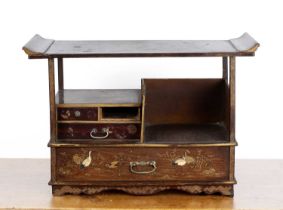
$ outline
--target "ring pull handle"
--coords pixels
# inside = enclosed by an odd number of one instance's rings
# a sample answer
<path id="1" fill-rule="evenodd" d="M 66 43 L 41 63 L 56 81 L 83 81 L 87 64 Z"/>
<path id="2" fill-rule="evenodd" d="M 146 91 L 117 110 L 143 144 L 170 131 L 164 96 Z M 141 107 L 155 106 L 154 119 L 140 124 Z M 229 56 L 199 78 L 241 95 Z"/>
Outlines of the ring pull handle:
<path id="1" fill-rule="evenodd" d="M 147 174 L 152 173 L 157 169 L 156 162 L 157 161 L 138 161 L 134 162 L 130 162 L 130 170 L 132 173 L 139 174 Z M 152 170 L 146 171 L 136 171 L 135 168 L 137 166 L 151 166 L 152 168 Z"/>
<path id="2" fill-rule="evenodd" d="M 109 134 L 113 132 L 108 128 L 103 128 L 102 131 L 103 132 L 106 134 L 103 136 L 96 136 L 96 135 L 98 132 L 96 128 L 93 128 L 90 133 L 90 137 L 93 139 L 106 139 L 109 135 Z"/>

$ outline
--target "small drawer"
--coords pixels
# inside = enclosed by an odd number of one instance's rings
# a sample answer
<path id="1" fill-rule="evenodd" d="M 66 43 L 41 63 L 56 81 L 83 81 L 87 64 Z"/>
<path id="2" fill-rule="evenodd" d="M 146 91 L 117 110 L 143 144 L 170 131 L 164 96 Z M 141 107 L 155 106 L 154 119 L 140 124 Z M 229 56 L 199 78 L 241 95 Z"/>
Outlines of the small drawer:
<path id="1" fill-rule="evenodd" d="M 98 119 L 98 108 L 94 107 L 95 108 L 58 108 L 57 111 L 57 118 L 59 121 L 78 120 L 93 121 L 97 121 Z"/>
<path id="2" fill-rule="evenodd" d="M 214 181 L 225 181 L 229 180 L 229 147 L 200 147 L 180 148 L 152 147 L 139 147 L 133 148 L 123 147 L 106 147 L 92 148 L 56 148 L 56 177 L 61 181 L 87 182 L 102 181 L 165 181 L 172 181 L 176 180 L 183 181 L 201 182 Z"/>
<path id="3" fill-rule="evenodd" d="M 58 138 L 61 139 L 91 139 L 94 141 L 104 140 L 111 139 L 117 139 L 121 140 L 126 139 L 139 139 L 140 137 L 141 129 L 140 124 L 93 124 L 95 123 L 90 124 L 68 123 L 58 123 Z"/>

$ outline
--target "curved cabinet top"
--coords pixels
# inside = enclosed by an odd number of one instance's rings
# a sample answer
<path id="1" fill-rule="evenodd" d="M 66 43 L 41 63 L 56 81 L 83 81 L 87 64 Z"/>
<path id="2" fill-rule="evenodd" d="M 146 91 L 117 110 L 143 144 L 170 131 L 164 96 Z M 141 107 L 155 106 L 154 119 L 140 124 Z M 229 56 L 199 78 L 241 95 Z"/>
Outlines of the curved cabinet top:
<path id="1" fill-rule="evenodd" d="M 126 41 L 118 40 L 96 41 L 71 41 L 46 39 L 38 35 L 36 35 L 22 48 L 30 58 L 66 57 L 146 57 L 190 57 L 197 56 L 195 57 L 210 56 L 253 56 L 256 50 L 259 46 L 259 43 L 251 37 L 248 33 L 244 33 L 241 37 L 228 40 L 132 40 Z"/>

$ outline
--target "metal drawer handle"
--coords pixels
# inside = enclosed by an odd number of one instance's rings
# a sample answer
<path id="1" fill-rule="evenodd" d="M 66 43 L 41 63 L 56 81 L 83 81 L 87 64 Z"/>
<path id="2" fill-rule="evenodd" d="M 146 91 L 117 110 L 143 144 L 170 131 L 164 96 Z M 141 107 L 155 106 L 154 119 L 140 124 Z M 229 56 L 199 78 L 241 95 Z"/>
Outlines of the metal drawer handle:
<path id="1" fill-rule="evenodd" d="M 130 162 L 130 170 L 132 173 L 139 174 L 147 174 L 152 173 L 157 169 L 156 162 L 157 161 L 138 161 L 134 162 Z M 136 171 L 134 168 L 137 166 L 151 166 L 152 168 L 152 170 L 148 171 Z"/>
<path id="2" fill-rule="evenodd" d="M 106 134 L 103 136 L 96 136 L 94 135 L 98 133 L 98 132 L 96 128 L 95 128 L 93 129 L 92 129 L 90 133 L 90 137 L 93 139 L 104 139 L 108 137 L 110 133 L 112 133 L 109 128 L 103 128 L 102 131 Z"/>

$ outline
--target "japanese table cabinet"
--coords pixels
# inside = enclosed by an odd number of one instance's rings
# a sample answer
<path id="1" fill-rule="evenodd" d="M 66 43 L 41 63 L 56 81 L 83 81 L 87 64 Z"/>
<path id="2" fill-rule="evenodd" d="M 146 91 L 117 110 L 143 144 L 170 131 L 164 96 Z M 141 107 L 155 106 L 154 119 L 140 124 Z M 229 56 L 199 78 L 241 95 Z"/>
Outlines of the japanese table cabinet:
<path id="1" fill-rule="evenodd" d="M 92 194 L 107 190 L 120 190 L 133 194 L 150 194 L 169 189 L 175 189 L 194 194 L 219 194 L 233 196 L 233 187 L 236 182 L 234 175 L 235 153 L 235 147 L 237 143 L 235 139 L 235 60 L 236 56 L 253 56 L 259 45 L 249 34 L 245 33 L 239 38 L 228 40 L 170 40 L 122 41 L 61 41 L 45 39 L 38 35 L 34 36 L 23 48 L 30 59 L 48 59 L 50 106 L 50 141 L 48 145 L 51 149 L 51 182 L 53 195 L 74 194 Z M 63 68 L 63 58 L 81 58 L 84 57 L 92 58 L 111 57 L 222 57 L 223 74 L 222 78 L 188 79 L 142 79 L 141 89 L 64 89 Z M 55 95 L 55 59 L 58 65 L 58 91 Z"/>

